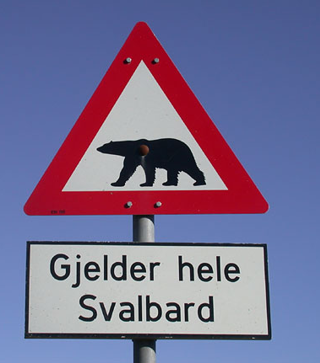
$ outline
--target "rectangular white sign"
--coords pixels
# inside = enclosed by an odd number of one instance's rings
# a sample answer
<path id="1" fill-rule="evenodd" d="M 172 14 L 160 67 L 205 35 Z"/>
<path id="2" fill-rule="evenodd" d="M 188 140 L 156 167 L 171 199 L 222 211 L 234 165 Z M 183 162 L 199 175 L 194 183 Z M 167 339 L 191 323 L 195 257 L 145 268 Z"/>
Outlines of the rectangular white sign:
<path id="1" fill-rule="evenodd" d="M 28 242 L 27 249 L 26 330 L 25 334 L 26 338 L 127 338 L 131 339 L 144 337 L 161 338 L 234 339 L 271 339 L 266 245 L 246 244 L 193 244 L 159 243 L 37 242 Z"/>

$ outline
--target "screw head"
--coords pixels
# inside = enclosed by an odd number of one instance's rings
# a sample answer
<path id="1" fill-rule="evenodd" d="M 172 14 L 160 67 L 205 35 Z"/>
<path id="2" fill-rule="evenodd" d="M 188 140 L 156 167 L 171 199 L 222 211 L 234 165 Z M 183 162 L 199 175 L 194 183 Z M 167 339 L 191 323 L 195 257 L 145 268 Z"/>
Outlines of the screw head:
<path id="1" fill-rule="evenodd" d="M 159 58 L 154 58 L 152 62 L 154 64 L 158 64 L 160 60 Z"/>
<path id="2" fill-rule="evenodd" d="M 125 64 L 127 64 L 131 63 L 132 59 L 129 57 L 127 57 L 124 61 Z"/>
<path id="3" fill-rule="evenodd" d="M 140 145 L 139 149 L 140 155 L 144 156 L 148 154 L 149 152 L 150 151 L 148 146 L 143 144 L 144 145 Z"/>
<path id="4" fill-rule="evenodd" d="M 155 203 L 155 207 L 158 208 L 160 208 L 162 206 L 162 202 L 159 201 Z"/>
<path id="5" fill-rule="evenodd" d="M 131 201 L 129 201 L 125 204 L 125 208 L 131 208 L 133 204 Z"/>

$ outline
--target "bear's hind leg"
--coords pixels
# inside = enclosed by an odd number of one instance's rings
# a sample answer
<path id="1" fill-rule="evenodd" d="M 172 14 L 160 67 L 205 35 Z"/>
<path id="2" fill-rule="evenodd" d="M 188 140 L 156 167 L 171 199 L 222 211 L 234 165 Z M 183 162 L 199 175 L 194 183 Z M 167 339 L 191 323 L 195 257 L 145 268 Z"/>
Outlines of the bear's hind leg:
<path id="1" fill-rule="evenodd" d="M 197 186 L 206 185 L 205 178 L 203 172 L 202 173 L 199 169 L 199 173 L 194 177 L 195 176 L 191 176 L 196 180 L 194 184 L 192 185 Z"/>
<path id="2" fill-rule="evenodd" d="M 167 179 L 168 180 L 161 185 L 165 186 L 177 186 L 178 182 L 178 171 L 176 170 L 168 170 L 167 174 L 168 174 Z"/>
<path id="3" fill-rule="evenodd" d="M 202 171 L 201 171 L 195 164 L 193 168 L 189 168 L 185 170 L 184 170 L 189 176 L 195 180 L 194 184 L 192 185 L 197 186 L 206 185 L 205 177 Z"/>

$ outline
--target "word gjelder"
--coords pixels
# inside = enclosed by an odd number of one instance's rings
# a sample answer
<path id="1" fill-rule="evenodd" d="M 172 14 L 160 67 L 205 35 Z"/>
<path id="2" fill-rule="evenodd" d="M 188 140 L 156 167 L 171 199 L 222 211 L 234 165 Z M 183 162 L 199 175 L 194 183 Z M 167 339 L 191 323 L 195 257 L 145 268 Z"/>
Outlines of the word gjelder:
<path id="1" fill-rule="evenodd" d="M 132 263 L 128 263 L 127 255 L 122 255 L 122 260 L 109 264 L 108 255 L 104 255 L 101 263 L 94 261 L 90 261 L 84 264 L 81 261 L 81 255 L 76 255 L 77 260 L 74 265 L 70 263 L 64 263 L 69 260 L 69 256 L 61 253 L 52 257 L 50 264 L 50 272 L 53 278 L 60 281 L 66 280 L 70 277 L 71 273 L 75 276 L 75 281 L 71 286 L 75 288 L 79 287 L 83 278 L 89 281 L 95 281 L 101 278 L 106 281 L 110 278 L 117 281 L 126 281 L 131 278 L 133 280 L 139 282 L 149 278 L 150 282 L 155 280 L 155 268 L 160 266 L 161 262 L 151 262 L 147 265 L 137 261 Z"/>

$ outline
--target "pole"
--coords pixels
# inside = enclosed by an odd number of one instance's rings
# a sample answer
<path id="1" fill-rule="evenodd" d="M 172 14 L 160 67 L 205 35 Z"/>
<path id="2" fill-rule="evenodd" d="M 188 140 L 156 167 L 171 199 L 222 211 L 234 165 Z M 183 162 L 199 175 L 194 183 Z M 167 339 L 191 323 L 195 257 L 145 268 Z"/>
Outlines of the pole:
<path id="1" fill-rule="evenodd" d="M 152 243 L 155 242 L 154 220 L 154 215 L 134 215 L 133 218 L 133 241 L 136 242 L 148 242 Z"/>
<path id="2" fill-rule="evenodd" d="M 154 215 L 133 215 L 133 242 L 144 242 L 151 243 L 155 242 Z M 156 339 L 133 339 L 134 359 L 134 363 L 156 363 Z"/>

